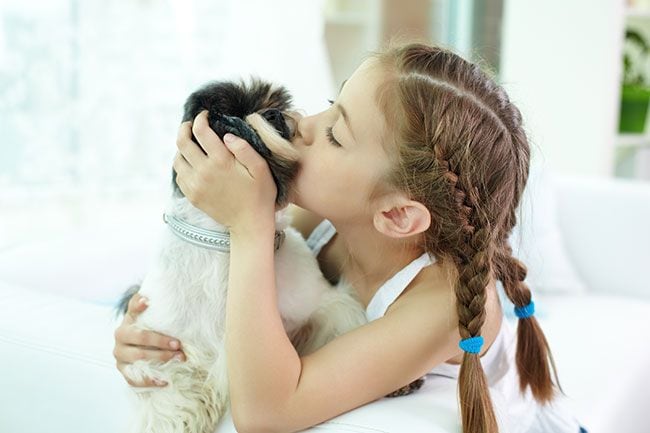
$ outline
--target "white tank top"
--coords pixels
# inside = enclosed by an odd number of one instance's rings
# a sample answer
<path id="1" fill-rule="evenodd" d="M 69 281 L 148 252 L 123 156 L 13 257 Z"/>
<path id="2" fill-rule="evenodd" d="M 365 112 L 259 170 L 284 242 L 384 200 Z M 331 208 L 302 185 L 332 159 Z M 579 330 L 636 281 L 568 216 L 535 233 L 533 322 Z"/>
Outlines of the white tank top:
<path id="1" fill-rule="evenodd" d="M 558 395 L 551 404 L 543 406 L 534 400 L 529 388 L 522 394 L 519 390 L 519 378 L 515 362 L 516 346 L 516 336 L 510 323 L 504 316 L 499 332 L 493 343 L 480 359 L 487 378 L 491 396 L 501 432 L 525 433 L 576 433 L 580 432 L 580 425 L 566 408 L 566 398 L 562 395 Z M 390 306 L 423 268 L 436 262 L 434 257 L 425 252 L 387 280 L 376 292 L 366 308 L 367 321 L 372 321 L 382 317 Z M 315 228 L 306 241 L 315 257 L 321 250 L 332 238 L 337 231 L 329 220 L 325 219 Z M 443 382 L 457 381 L 460 368 L 457 364 L 441 363 L 426 374 L 426 382 L 437 381 Z M 342 284 L 342 277 L 338 284 Z"/>

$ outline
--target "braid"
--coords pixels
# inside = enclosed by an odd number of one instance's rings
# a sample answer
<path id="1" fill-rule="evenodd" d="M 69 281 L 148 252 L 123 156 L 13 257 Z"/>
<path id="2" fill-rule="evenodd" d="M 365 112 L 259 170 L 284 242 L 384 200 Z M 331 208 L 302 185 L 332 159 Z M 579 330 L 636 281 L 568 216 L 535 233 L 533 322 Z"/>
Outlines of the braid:
<path id="1" fill-rule="evenodd" d="M 443 261 L 451 260 L 459 273 L 454 288 L 463 356 L 458 380 L 463 432 L 495 433 L 498 429 L 486 378 L 480 359 L 481 331 L 486 318 L 487 289 L 493 278 L 501 280 L 508 296 L 520 310 L 528 308 L 531 298 L 530 290 L 523 282 L 528 269 L 514 257 L 506 239 L 517 221 L 515 213 L 529 174 L 530 147 L 522 126 L 521 112 L 512 104 L 503 88 L 474 65 L 446 49 L 419 43 L 389 44 L 388 49 L 376 56 L 386 73 L 386 80 L 378 89 L 376 98 L 386 121 L 387 139 L 381 142 L 394 163 L 384 182 L 426 205 L 431 215 L 431 224 L 424 234 L 424 250 Z M 537 401 L 548 402 L 553 398 L 553 385 L 550 378 L 550 367 L 555 368 L 548 345 L 535 317 L 528 315 L 518 323 L 517 365 L 523 390 L 529 385 Z"/>
<path id="2" fill-rule="evenodd" d="M 459 331 L 463 339 L 480 336 L 482 327 L 485 321 L 486 288 L 490 281 L 492 253 L 491 230 L 489 220 L 480 215 L 477 204 L 478 190 L 474 187 L 463 187 L 459 175 L 455 173 L 448 159 L 442 159 L 439 164 L 447 170 L 444 176 L 448 183 L 459 212 L 460 225 L 464 242 L 459 242 L 455 258 L 459 273 L 455 288 L 457 313 L 459 321 Z M 465 352 L 460 369 L 459 376 L 460 404 L 463 428 L 464 432 L 497 432 L 498 428 L 488 388 L 487 380 L 480 361 L 480 354 Z M 465 190 L 473 192 L 468 195 Z"/>
<path id="3" fill-rule="evenodd" d="M 520 378 L 520 386 L 522 393 L 529 385 L 535 398 L 540 402 L 547 403 L 553 398 L 554 391 L 551 376 L 551 368 L 557 386 L 561 389 L 556 367 L 546 338 L 535 316 L 520 319 L 517 329 L 518 336 L 516 360 Z M 526 266 L 512 255 L 512 249 L 507 240 L 503 240 L 499 245 L 496 256 L 498 273 L 497 278 L 502 281 L 505 293 L 517 308 L 528 305 L 531 300 L 531 291 L 524 282 L 527 272 Z"/>
<path id="4" fill-rule="evenodd" d="M 551 379 L 551 369 L 557 386 L 561 389 L 554 360 L 547 340 L 537 320 L 533 315 L 519 320 L 517 331 L 517 344 L 516 361 L 520 379 L 520 388 L 523 393 L 530 384 L 532 395 L 543 404 L 552 400 L 554 393 L 553 383 Z M 496 278 L 502 282 L 506 294 L 516 307 L 524 307 L 530 304 L 532 297 L 529 287 L 524 283 L 527 273 L 527 266 L 512 255 L 512 248 L 508 241 L 508 237 L 517 221 L 516 212 L 529 172 L 529 165 L 525 164 L 516 175 L 516 180 L 513 184 L 513 202 L 497 235 L 497 249 L 495 257 Z M 514 120 L 511 138 L 515 144 L 526 151 L 524 156 L 528 158 L 527 146 L 523 145 L 527 140 L 521 125 L 521 116 L 519 111 L 514 105 L 509 104 L 511 116 Z"/>

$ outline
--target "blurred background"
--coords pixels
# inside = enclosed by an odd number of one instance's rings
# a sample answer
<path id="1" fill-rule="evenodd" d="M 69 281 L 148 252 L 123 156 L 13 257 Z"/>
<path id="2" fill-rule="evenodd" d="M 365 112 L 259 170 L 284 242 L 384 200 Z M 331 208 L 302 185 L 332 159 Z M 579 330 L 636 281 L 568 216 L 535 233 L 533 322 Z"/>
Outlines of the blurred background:
<path id="1" fill-rule="evenodd" d="M 543 159 L 553 170 L 562 173 L 650 180 L 650 130 L 647 111 L 650 94 L 650 1 L 611 0 L 549 0 L 541 3 L 506 0 L 273 0 L 2 0 L 0 7 L 0 249 L 84 225 L 150 218 L 168 196 L 176 134 L 185 97 L 207 80 L 234 78 L 255 74 L 284 84 L 294 93 L 296 106 L 310 114 L 322 110 L 369 50 L 376 50 L 393 34 L 417 36 L 448 47 L 491 70 L 521 110 L 534 148 L 533 159 Z"/>
<path id="2" fill-rule="evenodd" d="M 448 47 L 485 68 L 502 84 L 521 111 L 532 147 L 532 167 L 511 241 L 514 255 L 527 265 L 526 284 L 533 289 L 538 318 L 547 336 L 573 411 L 590 433 L 650 433 L 647 415 L 650 398 L 650 347 L 643 346 L 650 323 L 650 283 L 647 276 L 650 253 L 650 0 L 143 0 L 0 0 L 0 385 L 0 432 L 85 433 L 92 424 L 94 433 L 120 433 L 131 409 L 127 385 L 115 367 L 113 354 L 114 330 L 121 320 L 112 309 L 126 288 L 141 280 L 158 254 L 160 234 L 167 229 L 161 218 L 171 192 L 171 169 L 184 98 L 209 80 L 246 78 L 252 74 L 283 84 L 293 93 L 296 106 L 309 115 L 324 109 L 366 54 L 394 35 L 412 36 Z M 454 388 L 446 398 L 426 391 L 409 396 L 419 400 L 383 399 L 335 418 L 326 431 L 459 431 Z M 513 321 L 512 307 L 503 299 L 505 316 Z"/>

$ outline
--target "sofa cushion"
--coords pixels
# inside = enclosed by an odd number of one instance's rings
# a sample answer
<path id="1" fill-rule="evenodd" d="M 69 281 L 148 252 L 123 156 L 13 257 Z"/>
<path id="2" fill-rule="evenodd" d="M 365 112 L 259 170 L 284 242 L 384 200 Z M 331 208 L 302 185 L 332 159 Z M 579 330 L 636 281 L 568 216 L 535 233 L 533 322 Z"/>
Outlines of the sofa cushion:
<path id="1" fill-rule="evenodd" d="M 83 431 L 75 426 L 93 425 L 93 431 L 99 433 L 120 431 L 131 411 L 129 387 L 116 369 L 112 354 L 114 329 L 118 323 L 109 307 L 54 294 L 40 292 L 0 282 L 0 305 L 7 306 L 0 317 L 0 371 L 15 373 L 0 375 L 0 389 L 12 391 L 0 393 L 0 405 L 5 409 L 0 420 L 0 431 L 43 432 L 57 433 Z M 644 432 L 646 403 L 650 398 L 650 389 L 645 385 L 650 382 L 650 348 L 639 343 L 647 340 L 645 332 L 650 314 L 650 302 L 615 296 L 554 294 L 537 297 L 538 316 L 552 348 L 562 384 L 574 413 L 587 428 L 596 431 Z M 313 431 L 402 432 L 407 424 L 409 432 L 453 432 L 458 428 L 455 386 L 439 389 L 427 382 L 414 394 L 394 399 L 383 398 L 314 427 Z M 219 425 L 218 433 L 234 432 L 231 418 L 227 415 Z M 39 409 L 39 416 L 33 416 L 35 407 Z M 505 304 L 506 312 L 512 307 Z"/>
<path id="2" fill-rule="evenodd" d="M 112 353 L 114 328 L 122 321 L 116 320 L 110 307 L 59 295 L 32 290 L 0 282 L 0 305 L 11 306 L 0 317 L 0 371 L 14 373 L 0 375 L 0 405 L 3 409 L 3 415 L 0 419 L 0 432 L 48 433 L 70 433 L 86 431 L 91 424 L 93 433 L 112 433 L 124 431 L 133 406 L 130 399 L 133 393 L 116 368 Z M 385 398 L 342 415 L 306 431 L 351 432 L 390 432 L 441 433 L 457 431 L 458 421 L 454 386 L 447 389 L 436 389 L 426 383 L 417 393 L 399 398 Z M 217 433 L 236 432 L 228 413 L 218 426 Z"/>
<path id="3" fill-rule="evenodd" d="M 2 310 L 0 317 L 0 391 L 0 405 L 2 412 L 0 419 L 0 432 L 43 433 L 70 433 L 91 431 L 95 433 L 112 433 L 125 431 L 125 419 L 130 409 L 127 386 L 116 367 L 112 353 L 115 322 L 110 308 L 55 294 L 32 290 L 0 282 L 0 303 Z"/>
<path id="4" fill-rule="evenodd" d="M 650 399 L 650 347 L 646 344 L 650 313 L 650 301 L 631 297 L 595 294 L 545 294 L 535 297 L 540 309 L 539 319 L 547 338 L 557 365 L 560 382 L 569 399 L 573 411 L 588 431 L 608 432 L 647 433 L 647 410 Z"/>
<path id="5" fill-rule="evenodd" d="M 586 291 L 586 286 L 576 271 L 567 252 L 558 221 L 557 204 L 553 182 L 553 175 L 544 163 L 532 163 L 528 181 L 524 190 L 517 212 L 517 222 L 509 239 L 513 251 L 513 255 L 522 261 L 529 269 L 525 281 L 533 291 L 552 293 L 582 293 Z"/>
<path id="6" fill-rule="evenodd" d="M 57 234 L 44 240 L 30 242 L 0 251 L 0 281 L 18 286 L 49 293 L 53 293 L 106 305 L 113 304 L 130 285 L 140 282 L 144 277 L 149 263 L 155 252 L 160 230 L 165 229 L 161 216 L 160 220 L 150 221 L 143 220 L 133 224 L 104 223 L 90 227 L 84 227 Z"/>
<path id="7" fill-rule="evenodd" d="M 560 212 L 558 217 L 566 247 L 576 268 L 591 292 L 608 293 L 615 289 L 615 294 L 642 297 L 650 300 L 650 279 L 647 272 L 650 256 L 650 182 L 630 179 L 614 179 L 592 176 L 565 175 L 554 179 Z"/>

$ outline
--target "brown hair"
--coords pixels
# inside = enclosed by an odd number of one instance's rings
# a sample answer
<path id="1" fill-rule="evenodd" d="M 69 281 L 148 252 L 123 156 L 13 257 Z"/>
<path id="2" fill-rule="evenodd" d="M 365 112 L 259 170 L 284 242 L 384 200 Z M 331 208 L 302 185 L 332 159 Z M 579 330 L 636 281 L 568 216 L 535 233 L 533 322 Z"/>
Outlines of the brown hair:
<path id="1" fill-rule="evenodd" d="M 504 89 L 476 64 L 470 63 L 447 49 L 416 42 L 405 43 L 391 40 L 385 49 L 371 54 L 379 63 L 386 75 L 375 96 L 387 124 L 385 148 L 395 163 L 385 180 L 389 186 L 405 192 L 413 199 L 423 203 L 431 213 L 431 224 L 424 234 L 424 249 L 439 260 L 453 263 L 458 273 L 455 283 L 456 305 L 460 335 L 464 339 L 480 335 L 485 319 L 486 288 L 492 278 L 500 280 L 509 299 L 518 307 L 528 306 L 532 294 L 524 281 L 528 268 L 513 256 L 507 239 L 516 223 L 516 210 L 529 175 L 530 148 L 522 123 L 520 111 L 510 101 Z M 529 386 L 537 402 L 546 403 L 553 399 L 554 389 L 551 374 L 555 367 L 547 341 L 534 316 L 519 320 L 516 358 L 522 393 Z M 498 432 L 486 378 L 478 354 L 464 352 L 458 380 L 463 432 Z"/>

